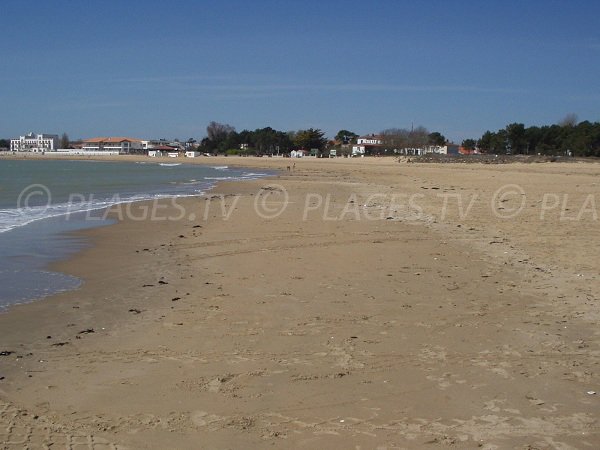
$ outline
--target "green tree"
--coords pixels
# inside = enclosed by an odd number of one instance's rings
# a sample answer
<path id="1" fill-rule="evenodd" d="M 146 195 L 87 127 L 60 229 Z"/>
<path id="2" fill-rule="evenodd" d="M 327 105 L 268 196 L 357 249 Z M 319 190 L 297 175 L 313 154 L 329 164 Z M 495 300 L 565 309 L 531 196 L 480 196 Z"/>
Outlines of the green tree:
<path id="1" fill-rule="evenodd" d="M 206 131 L 207 131 L 207 138 L 202 140 L 201 145 L 203 151 L 216 153 L 220 151 L 223 152 L 229 148 L 229 145 L 234 145 L 233 140 L 235 140 L 233 134 L 235 134 L 235 128 L 227 124 L 223 124 L 213 121 L 208 124 Z"/>
<path id="2" fill-rule="evenodd" d="M 321 150 L 324 149 L 327 142 L 326 138 L 324 136 L 324 132 L 319 129 L 310 128 L 306 130 L 300 130 L 295 134 L 294 141 L 294 145 L 299 148 L 308 150 L 315 149 Z"/>
<path id="3" fill-rule="evenodd" d="M 486 152 L 491 152 L 492 144 L 494 137 L 494 133 L 488 130 L 482 136 L 477 142 L 477 147 L 482 151 L 488 153 Z"/>
<path id="4" fill-rule="evenodd" d="M 442 146 L 446 144 L 446 139 L 441 133 L 437 132 L 433 132 L 428 135 L 430 145 L 438 146 Z"/>
<path id="5" fill-rule="evenodd" d="M 272 129 L 270 126 L 265 128 L 255 130 L 254 134 L 255 134 L 254 140 L 257 150 L 261 153 L 271 154 L 276 153 L 276 150 L 278 138 L 276 130 Z"/>
<path id="6" fill-rule="evenodd" d="M 473 150 L 476 148 L 477 142 L 473 139 L 465 139 L 464 141 L 463 139 L 461 146 L 469 150 Z"/>
<path id="7" fill-rule="evenodd" d="M 521 154 L 525 153 L 527 144 L 524 124 L 520 123 L 513 123 L 506 126 L 507 150 L 510 150 L 512 154 Z"/>
<path id="8" fill-rule="evenodd" d="M 534 126 L 526 128 L 523 124 L 515 123 L 507 125 L 505 129 L 496 132 L 486 131 L 478 142 L 479 148 L 485 151 L 500 153 L 507 151 L 517 153 L 555 155 L 592 156 L 600 156 L 600 123 L 586 121 L 576 124 L 577 117 L 573 114 L 569 114 L 559 124 L 545 125 L 540 127 Z"/>
<path id="9" fill-rule="evenodd" d="M 276 130 L 270 127 L 265 127 L 267 128 L 257 129 L 252 132 L 250 138 L 252 146 L 256 149 L 257 153 L 262 154 L 269 154 L 284 153 L 288 152 L 292 144 L 287 133 Z"/>
<path id="10" fill-rule="evenodd" d="M 205 153 L 215 153 L 217 148 L 217 142 L 211 140 L 207 137 L 206 137 L 201 140 L 199 147 L 200 151 L 204 152 Z"/>
<path id="11" fill-rule="evenodd" d="M 347 130 L 341 130 L 335 135 L 335 140 L 343 144 L 345 144 L 356 143 L 356 138 L 360 137 L 355 133 Z"/>
<path id="12" fill-rule="evenodd" d="M 239 149 L 240 143 L 239 134 L 234 131 L 230 131 L 226 136 L 226 137 L 221 140 L 218 145 L 218 152 L 223 153 L 230 149 Z"/>
<path id="13" fill-rule="evenodd" d="M 502 129 L 495 133 L 490 133 L 489 137 L 489 152 L 497 154 L 505 154 L 509 150 L 507 147 L 507 139 L 506 130 Z"/>
<path id="14" fill-rule="evenodd" d="M 536 126 L 534 127 L 530 127 L 525 129 L 525 138 L 527 143 L 526 154 L 535 154 L 539 152 L 538 147 L 542 137 L 542 129 Z"/>
<path id="15" fill-rule="evenodd" d="M 542 126 L 542 136 L 540 144 L 538 146 L 540 153 L 545 154 L 555 154 L 559 152 L 563 138 L 563 129 L 560 125 Z"/>

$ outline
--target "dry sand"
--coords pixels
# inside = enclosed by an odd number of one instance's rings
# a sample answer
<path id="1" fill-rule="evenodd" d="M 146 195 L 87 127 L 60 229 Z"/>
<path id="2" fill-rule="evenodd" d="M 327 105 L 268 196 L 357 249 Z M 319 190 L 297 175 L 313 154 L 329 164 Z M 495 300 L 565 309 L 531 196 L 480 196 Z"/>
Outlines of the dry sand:
<path id="1" fill-rule="evenodd" d="M 427 165 L 401 164 L 389 159 L 299 160 L 288 173 L 289 160 L 246 158 L 204 158 L 199 162 L 284 169 L 278 177 L 248 182 L 220 184 L 210 195 L 163 207 L 138 203 L 119 224 L 85 232 L 95 245 L 56 268 L 85 278 L 82 289 L 11 309 L 0 320 L 0 428 L 2 448 L 136 449 L 251 448 L 600 448 L 599 308 L 600 304 L 599 250 L 600 164 Z M 180 220 L 138 220 L 149 206 L 160 217 Z"/>

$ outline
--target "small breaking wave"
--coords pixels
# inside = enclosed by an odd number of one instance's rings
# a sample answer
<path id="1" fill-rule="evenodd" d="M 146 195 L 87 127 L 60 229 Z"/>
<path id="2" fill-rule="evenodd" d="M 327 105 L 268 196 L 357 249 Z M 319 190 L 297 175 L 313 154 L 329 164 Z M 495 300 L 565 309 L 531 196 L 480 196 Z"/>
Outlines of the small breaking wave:
<path id="1" fill-rule="evenodd" d="M 237 172 L 236 174 L 220 176 L 191 178 L 184 181 L 169 181 L 166 185 L 153 189 L 149 192 L 139 192 L 117 193 L 98 195 L 91 193 L 84 196 L 80 194 L 70 196 L 69 200 L 41 206 L 0 208 L 0 234 L 36 221 L 57 217 L 74 215 L 109 208 L 119 204 L 168 198 L 184 197 L 202 195 L 217 182 L 224 181 L 240 181 L 261 178 L 270 174 L 259 172 Z M 181 163 L 160 163 L 161 166 L 172 167 L 181 165 Z M 218 166 L 213 169 L 226 170 L 228 166 Z"/>

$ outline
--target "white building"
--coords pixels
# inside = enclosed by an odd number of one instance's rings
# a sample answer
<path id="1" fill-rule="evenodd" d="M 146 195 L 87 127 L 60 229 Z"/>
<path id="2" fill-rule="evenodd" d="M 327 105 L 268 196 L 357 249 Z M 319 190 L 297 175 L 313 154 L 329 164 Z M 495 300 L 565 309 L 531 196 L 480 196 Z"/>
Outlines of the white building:
<path id="1" fill-rule="evenodd" d="M 362 136 L 357 139 L 357 143 L 352 147 L 352 156 L 364 155 L 367 153 L 372 153 L 376 152 L 381 149 L 382 143 L 383 145 L 383 140 L 381 136 L 373 135 L 366 136 Z"/>
<path id="2" fill-rule="evenodd" d="M 82 150 L 85 152 L 91 152 L 105 154 L 121 154 L 142 153 L 142 141 L 137 139 L 122 137 L 99 137 L 90 139 L 83 140 L 83 145 Z"/>
<path id="3" fill-rule="evenodd" d="M 32 132 L 24 136 L 21 136 L 17 139 L 12 139 L 10 142 L 10 150 L 14 152 L 42 152 L 55 151 L 59 146 L 59 139 L 58 135 L 44 134 L 35 134 Z"/>
<path id="4" fill-rule="evenodd" d="M 381 145 L 383 142 L 381 136 L 371 135 L 369 136 L 363 136 L 358 138 L 357 141 L 357 145 Z"/>
<path id="5" fill-rule="evenodd" d="M 191 150 L 194 145 L 196 141 L 192 139 L 190 139 L 184 143 L 181 142 L 177 139 L 171 141 L 164 139 L 160 139 L 156 140 L 140 140 L 143 151 L 145 152 L 161 147 L 167 146 L 175 148 L 183 151 L 187 150 Z"/>
<path id="6" fill-rule="evenodd" d="M 308 155 L 308 151 L 303 149 L 298 149 L 300 150 L 292 150 L 290 153 L 290 157 L 293 158 L 302 158 Z"/>
<path id="7" fill-rule="evenodd" d="M 172 146 L 162 145 L 160 146 L 156 146 L 149 149 L 147 151 L 149 157 L 175 157 L 179 156 L 179 152 L 178 148 Z"/>
<path id="8" fill-rule="evenodd" d="M 405 148 L 394 150 L 394 153 L 410 156 L 417 156 L 429 154 L 454 155 L 459 155 L 459 145 L 448 143 L 442 146 L 431 145 L 418 148 Z"/>

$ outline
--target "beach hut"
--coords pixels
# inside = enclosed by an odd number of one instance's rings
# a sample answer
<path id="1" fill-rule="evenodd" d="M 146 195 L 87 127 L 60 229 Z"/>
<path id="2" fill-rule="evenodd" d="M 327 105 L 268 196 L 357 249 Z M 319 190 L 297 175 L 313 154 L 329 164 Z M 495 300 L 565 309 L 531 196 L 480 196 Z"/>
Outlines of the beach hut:
<path id="1" fill-rule="evenodd" d="M 178 149 L 174 147 L 165 145 L 160 145 L 162 146 L 156 146 L 148 150 L 148 156 L 153 157 L 164 157 L 171 156 L 171 152 L 176 152 L 178 157 Z"/>

